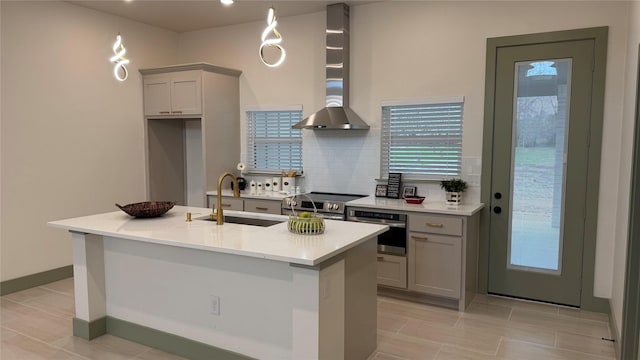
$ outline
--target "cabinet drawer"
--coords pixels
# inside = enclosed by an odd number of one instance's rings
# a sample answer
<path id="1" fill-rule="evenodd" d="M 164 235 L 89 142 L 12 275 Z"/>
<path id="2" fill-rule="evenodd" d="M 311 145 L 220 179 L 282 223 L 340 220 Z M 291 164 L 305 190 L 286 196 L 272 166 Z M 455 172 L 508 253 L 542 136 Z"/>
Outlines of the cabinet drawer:
<path id="1" fill-rule="evenodd" d="M 377 254 L 377 284 L 406 289 L 407 287 L 407 261 L 406 257 L 384 254 Z"/>
<path id="2" fill-rule="evenodd" d="M 252 199 L 246 199 L 245 204 L 244 211 L 251 212 L 262 213 L 277 214 L 281 214 L 281 201 L 258 200 Z"/>
<path id="3" fill-rule="evenodd" d="M 223 197 L 222 200 L 222 209 L 224 210 L 228 210 L 243 211 L 244 209 L 244 200 L 239 198 L 229 197 Z M 211 197 L 210 196 L 210 201 L 214 202 L 213 203 L 213 207 L 217 209 L 217 199 L 215 196 Z"/>
<path id="4" fill-rule="evenodd" d="M 412 215 L 409 216 L 409 230 L 414 231 L 448 235 L 461 236 L 463 232 L 463 220 L 461 217 L 441 215 L 434 215 L 430 214 L 426 215 Z"/>

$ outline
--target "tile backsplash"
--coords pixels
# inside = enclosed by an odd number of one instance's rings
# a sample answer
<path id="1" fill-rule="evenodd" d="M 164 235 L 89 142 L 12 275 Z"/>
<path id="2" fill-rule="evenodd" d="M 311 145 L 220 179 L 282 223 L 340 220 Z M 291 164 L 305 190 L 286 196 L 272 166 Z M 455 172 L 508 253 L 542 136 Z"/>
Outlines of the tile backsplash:
<path id="1" fill-rule="evenodd" d="M 358 194 L 369 195 L 374 193 L 376 183 L 375 178 L 379 177 L 380 129 L 371 129 L 369 130 L 303 130 L 303 139 L 304 185 L 306 191 L 315 191 Z"/>
<path id="2" fill-rule="evenodd" d="M 304 193 L 310 191 L 371 195 L 375 194 L 375 184 L 382 183 L 375 180 L 380 177 L 380 129 L 370 129 L 368 130 L 303 130 L 303 152 L 304 176 L 298 177 L 296 183 Z M 462 157 L 462 178 L 468 182 L 468 189 L 464 195 L 463 202 L 476 203 L 480 201 L 480 189 L 481 157 Z M 432 201 L 444 201 L 445 195 L 439 183 L 413 183 L 409 181 L 403 181 L 402 186 L 417 186 L 417 195 L 426 197 Z M 260 176 L 253 177 L 247 176 L 247 180 L 253 179 L 262 180 Z"/>

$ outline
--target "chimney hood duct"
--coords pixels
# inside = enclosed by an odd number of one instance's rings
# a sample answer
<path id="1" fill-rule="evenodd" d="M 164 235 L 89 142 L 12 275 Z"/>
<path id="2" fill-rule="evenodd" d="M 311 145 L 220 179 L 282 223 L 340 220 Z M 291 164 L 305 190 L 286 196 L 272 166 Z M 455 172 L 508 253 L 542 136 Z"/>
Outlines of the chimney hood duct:
<path id="1" fill-rule="evenodd" d="M 294 129 L 340 129 L 344 130 L 357 129 L 368 130 L 369 126 L 354 112 L 349 107 L 349 66 L 350 58 L 349 35 L 349 6 L 343 3 L 327 5 L 326 50 L 326 107 L 320 110 L 293 126 Z"/>

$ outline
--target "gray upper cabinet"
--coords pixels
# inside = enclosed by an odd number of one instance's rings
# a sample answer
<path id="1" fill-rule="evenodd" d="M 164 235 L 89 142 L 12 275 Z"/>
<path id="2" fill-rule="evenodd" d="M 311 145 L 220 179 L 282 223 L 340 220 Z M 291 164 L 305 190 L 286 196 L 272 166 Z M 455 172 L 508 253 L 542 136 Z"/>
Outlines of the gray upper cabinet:
<path id="1" fill-rule="evenodd" d="M 202 71 L 195 70 L 191 71 L 174 72 L 166 74 L 160 74 L 148 75 L 144 77 L 144 112 L 146 116 L 168 116 L 198 115 L 202 114 L 202 79 L 203 75 Z"/>
<path id="2" fill-rule="evenodd" d="M 235 171 L 237 162 L 240 157 L 240 136 L 239 77 L 242 72 L 203 63 L 139 70 L 143 76 L 146 167 L 147 173 L 147 192 L 149 200 L 173 200 L 179 205 L 198 206 L 206 206 L 206 191 L 216 189 L 218 176 L 227 171 Z"/>

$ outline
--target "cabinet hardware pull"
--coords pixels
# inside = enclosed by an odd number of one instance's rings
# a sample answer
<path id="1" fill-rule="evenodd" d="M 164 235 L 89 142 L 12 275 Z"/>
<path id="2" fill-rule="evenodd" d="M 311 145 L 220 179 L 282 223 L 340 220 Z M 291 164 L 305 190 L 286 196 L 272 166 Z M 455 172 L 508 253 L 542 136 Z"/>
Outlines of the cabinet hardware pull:
<path id="1" fill-rule="evenodd" d="M 426 241 L 429 239 L 426 237 L 424 237 L 414 236 L 412 234 L 411 238 L 415 240 L 419 240 Z"/>
<path id="2" fill-rule="evenodd" d="M 269 209 L 266 207 L 255 207 L 256 210 L 266 211 Z"/>
<path id="3" fill-rule="evenodd" d="M 182 114 L 182 111 L 172 111 L 173 114 Z"/>
<path id="4" fill-rule="evenodd" d="M 377 261 L 383 261 L 384 259 L 384 257 L 382 256 L 377 256 Z"/>
<path id="5" fill-rule="evenodd" d="M 170 114 L 170 112 L 168 111 L 161 111 L 158 113 L 163 114 Z"/>
<path id="6" fill-rule="evenodd" d="M 442 228 L 444 225 L 441 223 L 426 223 L 427 226 L 432 227 Z"/>
<path id="7" fill-rule="evenodd" d="M 227 204 L 223 203 L 222 206 L 223 207 L 231 207 L 231 204 Z"/>

